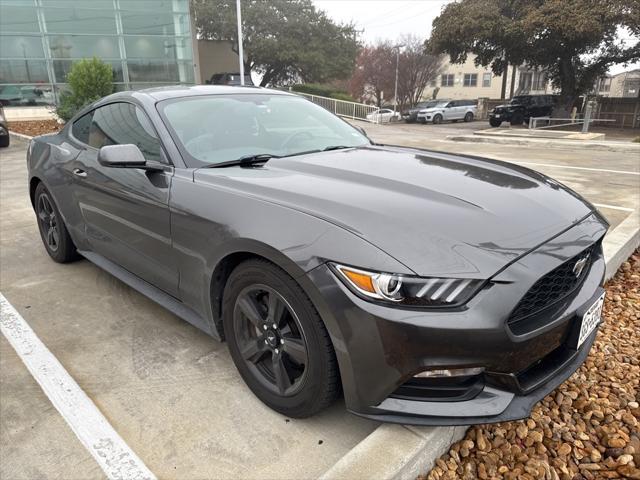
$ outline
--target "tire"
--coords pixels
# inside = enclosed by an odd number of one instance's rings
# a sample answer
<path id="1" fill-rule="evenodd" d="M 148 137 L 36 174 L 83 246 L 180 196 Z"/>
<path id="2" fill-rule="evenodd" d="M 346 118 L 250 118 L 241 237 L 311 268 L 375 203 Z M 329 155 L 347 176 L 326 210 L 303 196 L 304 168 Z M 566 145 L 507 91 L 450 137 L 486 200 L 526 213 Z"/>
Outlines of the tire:
<path id="1" fill-rule="evenodd" d="M 0 136 L 0 147 L 8 147 L 10 144 L 10 135 L 5 135 L 7 136 Z"/>
<path id="2" fill-rule="evenodd" d="M 473 121 L 474 120 L 474 116 L 472 112 L 468 112 L 465 114 L 464 121 L 464 122 L 468 123 Z"/>
<path id="3" fill-rule="evenodd" d="M 522 114 L 520 113 L 515 113 L 512 117 L 510 123 L 513 126 L 519 126 L 523 124 L 524 118 Z"/>
<path id="4" fill-rule="evenodd" d="M 284 271 L 266 260 L 252 259 L 242 263 L 233 270 L 224 289 L 223 300 L 223 329 L 230 353 L 236 367 L 247 385 L 260 400 L 275 411 L 292 418 L 303 418 L 311 416 L 327 407 L 336 400 L 340 392 L 339 374 L 334 350 L 328 332 L 313 305 L 301 287 Z M 271 320 L 274 311 L 282 313 L 274 316 L 280 321 Z"/>
<path id="5" fill-rule="evenodd" d="M 441 124 L 443 119 L 442 115 L 438 114 L 436 114 L 433 118 L 433 124 Z"/>
<path id="6" fill-rule="evenodd" d="M 490 125 L 493 127 L 500 127 L 500 126 L 502 123 L 502 121 L 494 118 L 490 118 L 489 121 Z"/>
<path id="7" fill-rule="evenodd" d="M 76 248 L 70 236 L 61 216 L 58 208 L 49 192 L 46 188 L 43 183 L 39 183 L 35 190 L 34 201 L 34 205 L 39 231 L 45 248 L 50 257 L 57 263 L 67 263 L 79 258 Z"/>

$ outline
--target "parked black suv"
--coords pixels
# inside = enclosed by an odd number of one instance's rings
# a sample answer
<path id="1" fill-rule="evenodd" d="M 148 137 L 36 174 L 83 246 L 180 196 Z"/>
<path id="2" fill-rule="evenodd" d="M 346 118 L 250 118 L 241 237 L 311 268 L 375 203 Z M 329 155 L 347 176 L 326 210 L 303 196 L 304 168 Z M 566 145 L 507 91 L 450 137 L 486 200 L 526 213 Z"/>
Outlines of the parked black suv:
<path id="1" fill-rule="evenodd" d="M 205 83 L 213 85 L 220 85 L 241 86 L 241 77 L 239 73 L 219 73 L 214 75 Z M 254 86 L 250 74 L 245 73 L 244 78 L 245 76 L 244 85 L 247 86 Z"/>
<path id="2" fill-rule="evenodd" d="M 509 122 L 513 125 L 522 125 L 523 122 L 528 124 L 530 117 L 550 116 L 559 96 L 553 95 L 519 95 L 512 98 L 508 104 L 496 106 L 489 114 L 489 122 L 492 127 L 499 127 L 502 122 Z"/>

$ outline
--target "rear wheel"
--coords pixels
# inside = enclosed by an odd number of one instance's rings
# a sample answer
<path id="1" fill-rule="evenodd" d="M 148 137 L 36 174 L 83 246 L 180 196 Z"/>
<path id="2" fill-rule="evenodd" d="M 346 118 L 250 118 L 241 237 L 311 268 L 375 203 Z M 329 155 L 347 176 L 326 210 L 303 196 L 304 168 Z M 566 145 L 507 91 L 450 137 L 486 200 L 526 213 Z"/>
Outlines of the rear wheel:
<path id="1" fill-rule="evenodd" d="M 493 118 L 490 118 L 489 122 L 492 127 L 500 127 L 500 126 L 502 122 L 501 120 Z"/>
<path id="2" fill-rule="evenodd" d="M 6 136 L 0 136 L 0 147 L 8 147 L 10 144 L 10 136 L 8 135 L 4 135 Z"/>
<path id="3" fill-rule="evenodd" d="M 465 114 L 464 121 L 464 122 L 468 122 L 466 123 L 473 121 L 474 117 L 474 116 L 472 112 L 468 112 Z"/>
<path id="4" fill-rule="evenodd" d="M 436 114 L 433 118 L 433 123 L 436 124 L 441 124 L 443 119 L 442 115 L 438 114 Z"/>
<path id="5" fill-rule="evenodd" d="M 59 263 L 66 263 L 74 260 L 78 258 L 78 254 L 58 209 L 49 192 L 46 188 L 43 183 L 39 183 L 35 191 L 34 199 L 38 225 L 41 237 L 46 250 L 50 257 L 55 261 Z"/>
<path id="6" fill-rule="evenodd" d="M 296 418 L 308 417 L 330 405 L 336 398 L 339 392 L 339 380 L 336 358 L 328 333 L 314 307 L 300 286 L 285 272 L 276 266 L 264 260 L 255 259 L 243 262 L 231 274 L 225 288 L 223 300 L 223 323 L 225 336 L 235 365 L 248 386 L 257 397 L 271 408 L 285 415 Z"/>

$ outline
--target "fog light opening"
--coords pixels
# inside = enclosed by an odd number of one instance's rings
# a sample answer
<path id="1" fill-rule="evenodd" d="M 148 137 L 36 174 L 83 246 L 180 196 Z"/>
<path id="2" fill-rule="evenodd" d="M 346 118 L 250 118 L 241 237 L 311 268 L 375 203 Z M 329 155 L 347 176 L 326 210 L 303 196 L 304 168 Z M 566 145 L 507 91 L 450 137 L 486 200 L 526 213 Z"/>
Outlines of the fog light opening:
<path id="1" fill-rule="evenodd" d="M 414 378 L 436 378 L 453 377 L 472 376 L 481 374 L 485 369 L 482 367 L 475 367 L 471 368 L 449 369 L 437 369 L 427 370 L 414 375 Z"/>

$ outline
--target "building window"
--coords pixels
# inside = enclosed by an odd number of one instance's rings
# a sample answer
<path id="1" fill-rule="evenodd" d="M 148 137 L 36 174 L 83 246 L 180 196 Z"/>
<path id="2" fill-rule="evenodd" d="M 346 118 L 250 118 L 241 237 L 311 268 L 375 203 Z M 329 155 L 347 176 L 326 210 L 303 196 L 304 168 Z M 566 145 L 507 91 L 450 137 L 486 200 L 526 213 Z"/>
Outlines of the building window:
<path id="1" fill-rule="evenodd" d="M 453 74 L 443 74 L 441 77 L 441 86 L 444 87 L 450 87 L 454 85 L 455 75 Z"/>
<path id="2" fill-rule="evenodd" d="M 482 87 L 489 87 L 491 86 L 492 74 L 491 72 L 485 72 L 487 73 L 483 73 Z"/>
<path id="3" fill-rule="evenodd" d="M 547 82 L 547 76 L 545 72 L 539 71 L 535 71 L 533 74 L 533 79 L 532 90 L 545 91 Z"/>
<path id="4" fill-rule="evenodd" d="M 475 73 L 471 74 L 464 74 L 463 85 L 465 87 L 476 87 L 477 85 L 477 79 L 478 75 Z"/>
<path id="5" fill-rule="evenodd" d="M 599 81 L 599 85 L 598 90 L 600 92 L 609 92 L 611 88 L 611 77 L 601 77 Z"/>

